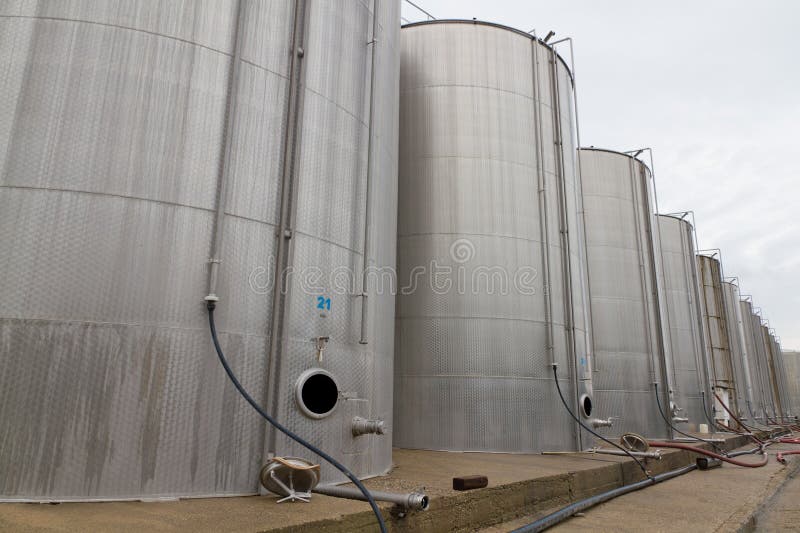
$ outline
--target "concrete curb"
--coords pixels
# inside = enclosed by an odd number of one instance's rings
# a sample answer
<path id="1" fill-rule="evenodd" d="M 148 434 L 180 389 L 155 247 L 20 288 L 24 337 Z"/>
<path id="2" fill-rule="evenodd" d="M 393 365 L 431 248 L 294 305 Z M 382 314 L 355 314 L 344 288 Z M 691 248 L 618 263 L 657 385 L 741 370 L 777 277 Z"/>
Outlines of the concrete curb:
<path id="1" fill-rule="evenodd" d="M 527 516 L 542 515 L 575 501 L 643 479 L 644 475 L 636 464 L 629 459 L 620 458 L 619 462 L 609 462 L 594 468 L 543 477 L 470 491 L 451 496 L 432 497 L 429 510 L 410 514 L 403 517 L 389 513 L 390 507 L 382 506 L 389 530 L 395 532 L 425 531 L 430 532 L 463 532 L 474 531 Z M 305 523 L 302 527 L 266 528 L 263 532 L 286 533 L 311 530 L 325 533 L 370 532 L 377 530 L 373 514 L 368 511 L 345 515 L 339 518 Z M 649 461 L 646 466 L 654 474 L 664 473 L 692 463 L 695 455 L 690 452 L 679 450 L 665 450 L 660 461 Z M 721 446 L 728 451 L 747 445 L 748 439 L 742 436 L 732 436 Z"/>

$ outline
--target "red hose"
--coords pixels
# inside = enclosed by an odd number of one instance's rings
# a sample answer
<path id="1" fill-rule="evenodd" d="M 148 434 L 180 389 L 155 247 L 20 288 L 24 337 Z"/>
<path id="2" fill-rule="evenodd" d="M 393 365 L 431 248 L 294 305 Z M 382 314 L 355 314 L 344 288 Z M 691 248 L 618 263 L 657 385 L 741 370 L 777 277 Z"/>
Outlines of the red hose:
<path id="1" fill-rule="evenodd" d="M 782 451 L 777 453 L 776 459 L 780 462 L 785 464 L 787 462 L 784 458 L 785 455 L 800 455 L 800 450 L 793 450 L 791 451 Z"/>
<path id="2" fill-rule="evenodd" d="M 721 398 L 720 398 L 715 391 L 713 394 L 719 402 L 732 418 L 742 427 L 748 430 L 748 431 L 753 432 L 753 429 L 743 424 L 741 420 L 733 414 Z M 753 435 L 749 435 L 751 439 L 752 439 L 759 444 L 764 444 L 764 442 Z"/>
<path id="3" fill-rule="evenodd" d="M 778 439 L 778 442 L 783 443 L 796 444 L 800 444 L 800 439 L 794 438 L 782 438 Z"/>
<path id="4" fill-rule="evenodd" d="M 735 459 L 729 458 L 707 450 L 679 443 L 672 443 L 656 441 L 649 441 L 648 444 L 653 447 L 660 448 L 672 448 L 684 450 L 703 455 L 709 456 L 737 466 L 755 468 L 765 466 L 768 461 L 768 456 L 764 455 L 763 457 L 763 461 L 758 463 L 751 463 L 739 461 Z"/>

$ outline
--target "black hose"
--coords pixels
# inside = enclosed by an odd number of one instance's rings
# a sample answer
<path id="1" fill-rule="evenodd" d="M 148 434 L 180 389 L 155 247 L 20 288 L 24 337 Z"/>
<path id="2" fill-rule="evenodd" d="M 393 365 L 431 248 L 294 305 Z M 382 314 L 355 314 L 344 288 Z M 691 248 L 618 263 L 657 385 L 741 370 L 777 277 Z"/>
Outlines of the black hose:
<path id="1" fill-rule="evenodd" d="M 720 429 L 719 427 L 713 419 L 713 417 L 710 417 L 707 408 L 706 402 L 705 391 L 701 391 L 704 415 L 706 419 L 709 423 L 711 428 L 715 431 L 719 431 Z"/>
<path id="2" fill-rule="evenodd" d="M 587 509 L 610 500 L 614 498 L 681 475 L 697 468 L 697 464 L 691 464 L 676 470 L 657 475 L 635 483 L 621 487 L 578 501 L 533 522 L 512 531 L 512 533 L 532 533 L 539 532 L 556 525 L 576 514 Z"/>
<path id="3" fill-rule="evenodd" d="M 654 381 L 655 395 L 659 411 L 662 417 L 671 429 L 676 432 L 682 435 L 691 439 L 709 444 L 722 455 L 725 455 L 726 452 L 719 447 L 712 441 L 708 440 L 685 433 L 681 431 L 674 427 L 670 421 L 666 416 L 661 405 L 656 381 L 655 383 Z"/>
<path id="4" fill-rule="evenodd" d="M 552 364 L 553 370 L 554 378 L 558 393 L 562 403 L 569 414 L 581 427 L 596 437 L 617 448 L 633 459 L 643 472 L 648 479 L 652 479 L 652 477 L 643 464 L 628 450 L 595 432 L 587 426 L 571 411 L 566 402 L 559 385 L 557 371 L 557 364 Z"/>
<path id="5" fill-rule="evenodd" d="M 375 500 L 369 491 L 351 471 L 332 457 L 279 423 L 264 410 L 249 394 L 241 384 L 233 372 L 226 359 L 220 346 L 214 320 L 214 314 L 215 302 L 209 301 L 207 305 L 211 335 L 219 360 L 232 383 L 245 400 L 268 422 L 275 428 L 328 462 L 345 475 L 361 492 L 369 503 L 375 515 L 382 533 L 387 533 L 386 525 Z"/>
<path id="6" fill-rule="evenodd" d="M 751 454 L 755 454 L 763 451 L 764 446 L 758 446 L 749 450 L 745 450 L 734 452 L 729 453 L 726 457 L 733 458 L 740 456 Z"/>

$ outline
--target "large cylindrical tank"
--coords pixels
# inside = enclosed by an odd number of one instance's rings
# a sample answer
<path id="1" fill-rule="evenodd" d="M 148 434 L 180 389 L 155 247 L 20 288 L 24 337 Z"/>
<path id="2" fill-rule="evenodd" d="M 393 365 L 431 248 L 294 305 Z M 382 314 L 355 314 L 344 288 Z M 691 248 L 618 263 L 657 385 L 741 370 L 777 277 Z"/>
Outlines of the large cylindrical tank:
<path id="1" fill-rule="evenodd" d="M 701 285 L 701 306 L 703 314 L 703 323 L 706 348 L 710 362 L 709 369 L 711 381 L 715 393 L 735 414 L 740 408 L 736 403 L 736 388 L 730 340 L 729 323 L 726 316 L 723 296 L 721 263 L 715 258 L 705 255 L 697 255 L 697 262 Z M 727 411 L 720 405 L 716 405 L 715 415 L 729 423 Z"/>
<path id="2" fill-rule="evenodd" d="M 783 350 L 782 353 L 787 379 L 787 390 L 790 400 L 791 414 L 796 420 L 800 413 L 800 352 L 789 350 Z"/>
<path id="3" fill-rule="evenodd" d="M 526 33 L 502 26 L 470 20 L 414 23 L 401 30 L 401 116 L 398 241 L 399 294 L 397 299 L 395 444 L 400 447 L 457 450 L 521 452 L 576 447 L 575 426 L 557 396 L 551 363 L 558 363 L 559 382 L 570 408 L 592 415 L 585 291 L 582 224 L 574 139 L 573 88 L 569 69 L 550 47 Z"/>
<path id="4" fill-rule="evenodd" d="M 668 436 L 669 430 L 659 411 L 654 392 L 654 381 L 660 384 L 661 404 L 665 416 L 669 417 L 668 378 L 668 361 L 664 341 L 660 262 L 657 240 L 653 238 L 655 225 L 649 169 L 639 160 L 626 154 L 598 149 L 579 149 L 584 198 L 587 250 L 595 358 L 593 366 L 593 384 L 597 408 L 609 415 L 619 417 L 611 431 L 615 433 L 634 432 L 651 437 Z"/>
<path id="5" fill-rule="evenodd" d="M 739 287 L 734 283 L 726 281 L 721 284 L 726 319 L 730 341 L 731 357 L 733 365 L 736 406 L 738 407 L 738 417 L 746 419 L 754 419 L 753 404 L 753 390 L 748 358 L 748 346 L 746 342 L 744 324 L 740 303 L 740 294 Z"/>
<path id="6" fill-rule="evenodd" d="M 796 414 L 793 408 L 793 401 L 790 394 L 789 380 L 783 353 L 779 339 L 771 332 L 772 349 L 773 357 L 775 361 L 777 372 L 779 377 L 780 391 L 784 417 L 792 417 Z"/>
<path id="7" fill-rule="evenodd" d="M 217 325 L 224 350 L 245 387 L 281 421 L 364 476 L 383 473 L 392 466 L 389 436 L 352 434 L 353 416 L 391 421 L 394 311 L 393 295 L 361 289 L 360 266 L 393 267 L 395 258 L 399 1 L 333 2 L 282 1 L 154 2 L 142 0 L 3 2 L 0 6 L 0 52 L 4 76 L 0 90 L 0 314 L 0 497 L 61 500 L 250 494 L 258 491 L 259 470 L 270 453 L 320 459 L 271 432 L 228 382 L 211 345 L 204 297 L 209 293 L 209 270 L 217 272 Z M 368 301 L 366 339 L 361 336 L 362 304 Z M 323 463 L 323 480 L 344 478 Z M 338 291 L 339 272 L 356 287 Z"/>
<path id="8" fill-rule="evenodd" d="M 695 258 L 694 230 L 689 221 L 672 216 L 659 215 L 657 219 L 663 264 L 665 304 L 672 366 L 672 374 L 674 411 L 679 419 L 688 418 L 688 429 L 697 430 L 698 424 L 707 423 L 705 403 L 709 394 L 705 347 L 701 325 L 701 314 L 698 275 Z"/>
<path id="9" fill-rule="evenodd" d="M 768 417 L 774 420 L 777 415 L 777 408 L 775 400 L 772 378 L 767 353 L 767 348 L 763 328 L 761 316 L 754 312 L 751 317 L 755 351 L 755 357 L 758 370 L 761 387 L 761 397 L 763 416 L 765 423 Z"/>
<path id="10" fill-rule="evenodd" d="M 766 405 L 759 353 L 758 341 L 756 321 L 751 301 L 743 300 L 739 302 L 743 321 L 743 328 L 747 360 L 751 378 L 752 394 L 751 416 L 763 423 L 766 410 Z"/>
<path id="11" fill-rule="evenodd" d="M 766 349 L 767 363 L 771 380 L 772 390 L 777 420 L 787 415 L 785 390 L 785 386 L 779 352 L 774 338 L 767 325 L 762 325 L 762 333 Z"/>
<path id="12" fill-rule="evenodd" d="M 762 345 L 762 351 L 761 356 L 763 360 L 762 364 L 765 372 L 765 380 L 770 397 L 772 409 L 770 414 L 773 420 L 781 416 L 782 409 L 777 376 L 772 356 L 772 348 L 768 329 L 759 316 L 761 324 L 758 329 Z"/>

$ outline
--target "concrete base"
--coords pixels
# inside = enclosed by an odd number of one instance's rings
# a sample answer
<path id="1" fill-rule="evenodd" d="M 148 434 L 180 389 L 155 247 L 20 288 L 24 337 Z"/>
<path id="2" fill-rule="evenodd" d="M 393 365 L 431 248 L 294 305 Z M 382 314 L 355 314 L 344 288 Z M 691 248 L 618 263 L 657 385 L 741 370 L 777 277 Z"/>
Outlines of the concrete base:
<path id="1" fill-rule="evenodd" d="M 380 504 L 392 531 L 473 531 L 500 524 L 494 531 L 512 530 L 513 521 L 525 517 L 521 522 L 590 495 L 639 480 L 644 477 L 638 466 L 626 457 L 591 454 L 560 455 L 556 456 L 442 452 L 397 449 L 394 453 L 395 466 L 390 475 L 365 482 L 368 487 L 376 490 L 408 492 L 424 488 L 431 499 L 430 510 L 401 516 L 388 504 Z M 310 503 L 277 503 L 274 497 L 241 497 L 155 502 L 32 504 L 0 504 L 0 530 L 25 531 L 181 531 L 287 532 L 292 531 L 350 532 L 377 530 L 376 523 L 367 503 L 315 495 Z M 646 466 L 654 475 L 684 466 L 694 461 L 693 453 L 665 449 L 661 460 L 647 459 Z M 487 488 L 461 492 L 452 490 L 452 477 L 472 474 L 486 475 L 490 481 Z M 748 443 L 746 437 L 726 436 L 724 449 L 735 449 Z M 702 474 L 709 476 L 736 468 L 727 467 Z M 645 496 L 659 485 L 634 494 Z M 682 513 L 679 506 L 673 512 Z"/>

